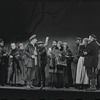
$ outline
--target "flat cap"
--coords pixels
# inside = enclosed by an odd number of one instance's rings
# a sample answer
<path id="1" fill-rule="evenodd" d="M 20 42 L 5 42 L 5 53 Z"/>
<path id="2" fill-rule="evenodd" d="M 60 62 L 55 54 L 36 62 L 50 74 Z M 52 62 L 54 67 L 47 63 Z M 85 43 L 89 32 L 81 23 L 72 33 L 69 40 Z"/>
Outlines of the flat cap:
<path id="1" fill-rule="evenodd" d="M 44 42 L 43 41 L 39 41 L 38 44 L 44 44 Z"/>
<path id="2" fill-rule="evenodd" d="M 68 45 L 68 43 L 67 42 L 63 42 L 63 44 Z"/>
<path id="3" fill-rule="evenodd" d="M 32 39 L 36 39 L 36 34 L 32 35 L 29 39 L 29 41 L 34 40 Z"/>
<path id="4" fill-rule="evenodd" d="M 76 40 L 82 40 L 82 38 L 78 37 L 76 37 Z"/>
<path id="5" fill-rule="evenodd" d="M 95 34 L 91 34 L 90 36 L 96 39 L 97 39 L 96 35 Z"/>

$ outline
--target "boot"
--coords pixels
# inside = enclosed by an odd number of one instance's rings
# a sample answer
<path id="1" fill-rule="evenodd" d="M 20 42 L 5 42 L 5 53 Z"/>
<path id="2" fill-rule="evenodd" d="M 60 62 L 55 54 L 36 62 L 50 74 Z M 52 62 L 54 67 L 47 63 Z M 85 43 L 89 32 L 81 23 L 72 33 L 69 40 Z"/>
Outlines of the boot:
<path id="1" fill-rule="evenodd" d="M 90 79 L 90 88 L 86 89 L 89 91 L 95 91 L 96 89 L 96 80 L 94 79 Z"/>
<path id="2" fill-rule="evenodd" d="M 29 83 L 30 87 L 30 88 L 34 88 L 33 84 L 32 86 L 32 81 Z"/>
<path id="3" fill-rule="evenodd" d="M 26 82 L 26 87 L 29 88 L 30 88 L 30 82 Z"/>

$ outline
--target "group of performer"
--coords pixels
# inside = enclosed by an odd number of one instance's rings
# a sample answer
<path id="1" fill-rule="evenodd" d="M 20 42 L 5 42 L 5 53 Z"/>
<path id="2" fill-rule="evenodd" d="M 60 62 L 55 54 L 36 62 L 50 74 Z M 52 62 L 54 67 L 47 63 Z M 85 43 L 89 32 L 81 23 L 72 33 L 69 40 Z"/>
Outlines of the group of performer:
<path id="1" fill-rule="evenodd" d="M 74 58 L 72 51 L 69 49 L 68 44 L 69 43 L 65 42 L 54 40 L 51 47 L 49 48 L 47 48 L 49 37 L 46 38 L 45 42 L 41 41 L 38 41 L 37 36 L 35 35 L 31 36 L 28 41 L 28 43 L 24 45 L 24 43 L 19 43 L 17 47 L 15 42 L 10 44 L 10 48 L 7 50 L 2 39 L 0 39 L 0 85 L 12 85 L 10 86 L 16 85 L 20 85 L 24 86 L 24 85 L 28 88 L 32 88 L 35 86 L 41 87 L 42 88 L 46 86 L 46 74 L 45 76 L 46 71 L 45 69 L 47 65 L 49 68 L 49 78 L 48 83 L 47 85 L 51 87 L 63 87 L 67 88 L 73 86 L 74 81 L 75 80 L 75 85 L 74 83 L 75 88 L 79 89 L 88 88 L 91 90 L 95 90 L 97 88 L 98 78 L 99 61 L 99 49 L 100 45 L 97 41 L 96 35 L 92 34 L 88 37 L 90 38 L 85 38 L 83 39 L 78 37 L 76 40 L 77 48 L 76 55 Z M 77 66 L 76 70 L 75 79 L 72 78 L 72 63 Z"/>

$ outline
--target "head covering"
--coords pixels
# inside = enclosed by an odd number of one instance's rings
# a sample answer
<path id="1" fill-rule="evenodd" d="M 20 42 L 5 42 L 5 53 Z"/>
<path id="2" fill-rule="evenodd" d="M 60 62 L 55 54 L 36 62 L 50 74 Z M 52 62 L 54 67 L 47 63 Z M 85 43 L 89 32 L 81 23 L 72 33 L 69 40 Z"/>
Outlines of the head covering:
<path id="1" fill-rule="evenodd" d="M 44 44 L 44 42 L 43 41 L 39 41 L 38 44 Z"/>
<path id="2" fill-rule="evenodd" d="M 64 45 L 68 45 L 68 43 L 67 42 L 63 42 Z"/>
<path id="3" fill-rule="evenodd" d="M 23 43 L 19 43 L 18 47 L 19 45 L 19 47 L 25 45 Z"/>
<path id="4" fill-rule="evenodd" d="M 83 41 L 85 41 L 87 44 L 89 42 L 89 38 L 84 38 Z"/>
<path id="5" fill-rule="evenodd" d="M 97 39 L 96 35 L 94 34 L 89 35 L 95 39 Z"/>
<path id="6" fill-rule="evenodd" d="M 36 34 L 32 35 L 29 39 L 29 41 L 33 41 L 31 40 L 36 39 Z"/>
<path id="7" fill-rule="evenodd" d="M 82 40 L 82 38 L 78 37 L 76 37 L 76 40 Z"/>
<path id="8" fill-rule="evenodd" d="M 4 39 L 0 38 L 0 43 L 4 41 L 2 40 Z"/>

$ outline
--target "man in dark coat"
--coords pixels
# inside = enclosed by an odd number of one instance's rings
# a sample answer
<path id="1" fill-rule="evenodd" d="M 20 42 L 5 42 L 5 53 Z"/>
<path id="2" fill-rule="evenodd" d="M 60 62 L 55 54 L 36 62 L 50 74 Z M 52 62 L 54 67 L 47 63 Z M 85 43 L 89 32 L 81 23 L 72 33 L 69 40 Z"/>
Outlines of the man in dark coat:
<path id="1" fill-rule="evenodd" d="M 38 46 L 39 60 L 39 66 L 40 78 L 40 82 L 41 88 L 44 87 L 45 87 L 45 69 L 47 62 L 47 54 L 46 49 L 43 42 L 41 41 L 38 42 Z"/>
<path id="2" fill-rule="evenodd" d="M 96 76 L 98 61 L 98 53 L 99 47 L 97 43 L 96 42 L 96 36 L 93 34 L 89 36 L 90 43 L 88 44 L 84 53 L 85 56 L 84 65 L 86 67 L 88 78 L 89 76 L 90 84 L 90 88 L 88 89 L 92 90 L 95 90 L 96 88 L 96 82 L 97 74 Z"/>
<path id="3" fill-rule="evenodd" d="M 21 74 L 21 69 L 19 63 L 19 52 L 17 48 L 15 43 L 11 43 L 11 45 L 10 43 L 11 49 L 9 53 L 9 62 L 8 75 L 8 84 L 14 85 L 18 85 L 20 82 L 19 78 Z"/>

